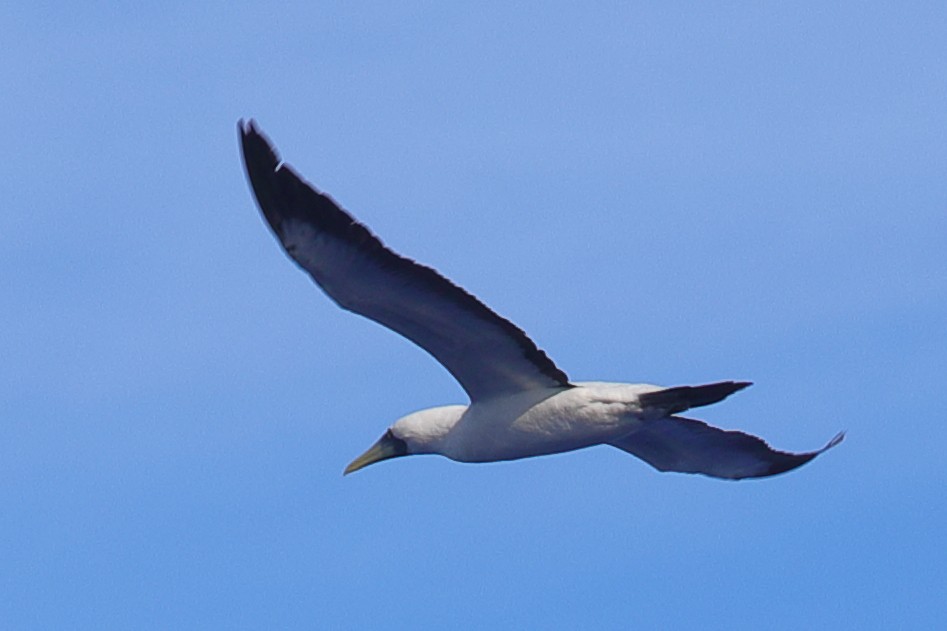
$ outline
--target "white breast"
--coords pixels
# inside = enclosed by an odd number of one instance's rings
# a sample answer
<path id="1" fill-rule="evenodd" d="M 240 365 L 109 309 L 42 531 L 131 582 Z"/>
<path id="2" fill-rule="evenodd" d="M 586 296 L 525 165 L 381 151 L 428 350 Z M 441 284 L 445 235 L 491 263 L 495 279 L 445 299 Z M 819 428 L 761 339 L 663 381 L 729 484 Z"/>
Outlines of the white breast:
<path id="1" fill-rule="evenodd" d="M 572 388 L 529 392 L 478 403 L 470 407 L 442 443 L 439 453 L 451 459 L 468 462 L 507 460 L 569 451 L 599 444 L 629 433 L 640 423 L 640 408 L 637 404 L 637 393 L 653 390 L 656 386 L 637 386 L 625 384 L 589 383 Z"/>

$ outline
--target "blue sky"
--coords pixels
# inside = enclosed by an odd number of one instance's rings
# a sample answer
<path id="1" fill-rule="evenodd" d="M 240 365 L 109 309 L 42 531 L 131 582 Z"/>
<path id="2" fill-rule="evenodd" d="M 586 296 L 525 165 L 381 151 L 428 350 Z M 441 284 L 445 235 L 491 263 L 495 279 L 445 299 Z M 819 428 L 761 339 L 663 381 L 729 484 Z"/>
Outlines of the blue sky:
<path id="1" fill-rule="evenodd" d="M 476 3 L 12 3 L 3 4 L 0 189 L 0 622 L 2 628 L 681 628 L 931 628 L 947 623 L 947 503 L 947 255 L 947 8 L 941 3 Z M 290 162 L 401 252 L 437 268 L 525 329 L 572 378 L 679 384 L 746 378 L 757 385 L 700 415 L 713 424 L 755 432 L 783 450 L 812 450 L 845 428 L 846 443 L 807 466 L 775 479 L 734 483 L 656 472 L 626 454 L 605 447 L 513 463 L 462 465 L 431 456 L 390 461 L 343 479 L 341 471 L 397 418 L 417 408 L 464 401 L 460 387 L 426 354 L 377 325 L 340 311 L 284 256 L 257 213 L 239 162 L 235 121 L 254 116 Z"/>

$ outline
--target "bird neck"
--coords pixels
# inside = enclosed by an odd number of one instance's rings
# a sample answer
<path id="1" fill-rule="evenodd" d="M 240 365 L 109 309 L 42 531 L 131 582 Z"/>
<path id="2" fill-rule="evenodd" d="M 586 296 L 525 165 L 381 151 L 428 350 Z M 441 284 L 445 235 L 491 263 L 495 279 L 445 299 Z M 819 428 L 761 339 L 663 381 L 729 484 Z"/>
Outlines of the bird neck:
<path id="1" fill-rule="evenodd" d="M 468 406 L 458 405 L 431 408 L 412 413 L 398 420 L 391 428 L 395 435 L 406 442 L 410 453 L 414 454 L 429 453 L 439 453 L 441 443 L 460 419 L 466 410 Z"/>

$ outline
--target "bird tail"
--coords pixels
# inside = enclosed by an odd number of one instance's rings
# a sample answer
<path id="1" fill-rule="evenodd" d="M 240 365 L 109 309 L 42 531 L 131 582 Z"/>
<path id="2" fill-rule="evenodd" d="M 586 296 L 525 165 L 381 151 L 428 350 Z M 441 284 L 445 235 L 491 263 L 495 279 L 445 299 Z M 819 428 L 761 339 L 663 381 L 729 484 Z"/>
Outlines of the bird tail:
<path id="1" fill-rule="evenodd" d="M 644 410 L 660 410 L 666 415 L 676 414 L 692 408 L 704 406 L 719 402 L 730 395 L 751 385 L 752 382 L 724 381 L 710 384 L 695 386 L 681 386 L 668 388 L 640 395 L 639 400 Z"/>

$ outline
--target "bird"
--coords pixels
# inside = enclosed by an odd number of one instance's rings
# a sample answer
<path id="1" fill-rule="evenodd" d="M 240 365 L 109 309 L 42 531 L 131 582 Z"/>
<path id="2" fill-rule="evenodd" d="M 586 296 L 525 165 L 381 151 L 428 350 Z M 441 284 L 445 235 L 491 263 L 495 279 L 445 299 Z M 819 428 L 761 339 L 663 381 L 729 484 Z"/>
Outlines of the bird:
<path id="1" fill-rule="evenodd" d="M 723 381 L 701 385 L 666 386 L 604 382 L 573 382 L 519 327 L 494 312 L 477 298 L 433 269 L 397 254 L 325 193 L 313 186 L 280 158 L 273 144 L 253 120 L 239 120 L 238 129 L 247 178 L 263 217 L 289 257 L 307 272 L 328 297 L 344 309 L 373 320 L 412 341 L 436 359 L 455 378 L 470 399 L 469 405 L 446 405 L 409 413 L 390 425 L 378 441 L 344 468 L 343 476 L 383 461 L 408 455 L 437 454 L 458 462 L 496 462 L 567 452 L 597 445 L 610 445 L 633 455 L 660 471 L 698 474 L 728 480 L 774 476 L 797 468 L 844 440 L 843 431 L 818 450 L 796 454 L 773 449 L 761 438 L 739 431 L 722 429 L 680 415 L 689 409 L 714 404 L 752 384 L 746 381 Z"/>

